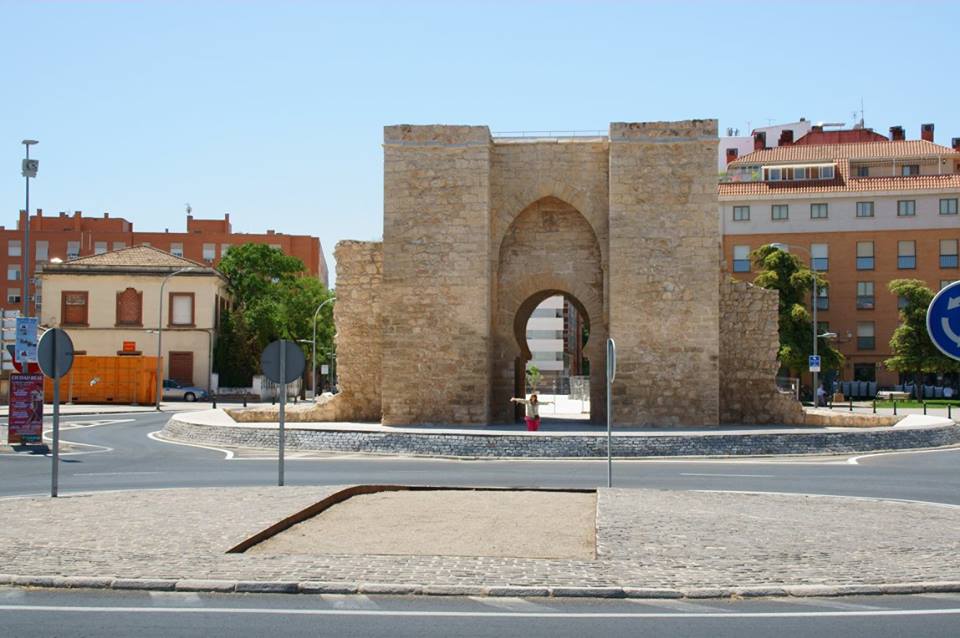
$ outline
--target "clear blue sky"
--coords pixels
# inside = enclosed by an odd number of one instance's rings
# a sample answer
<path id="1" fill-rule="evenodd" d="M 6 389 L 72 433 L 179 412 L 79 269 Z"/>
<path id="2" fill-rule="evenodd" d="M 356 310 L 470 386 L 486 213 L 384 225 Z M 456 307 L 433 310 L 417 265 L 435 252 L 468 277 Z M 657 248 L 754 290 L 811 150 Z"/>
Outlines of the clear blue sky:
<path id="1" fill-rule="evenodd" d="M 140 230 L 184 230 L 186 202 L 198 217 L 218 217 L 229 211 L 236 231 L 306 233 L 320 236 L 331 268 L 333 244 L 342 239 L 378 239 L 382 231 L 382 125 L 399 123 L 486 123 L 493 131 L 605 129 L 609 122 L 712 117 L 739 129 L 800 118 L 850 123 L 863 97 L 867 124 L 883 132 L 899 123 L 916 139 L 921 122 L 935 122 L 938 143 L 960 135 L 957 35 L 959 3 L 557 2 L 101 2 L 0 2 L 0 153 L 5 159 L 0 176 L 1 224 L 12 226 L 23 203 L 22 138 L 40 139 L 32 154 L 41 160 L 39 179 L 32 182 L 32 208 L 124 216 Z"/>

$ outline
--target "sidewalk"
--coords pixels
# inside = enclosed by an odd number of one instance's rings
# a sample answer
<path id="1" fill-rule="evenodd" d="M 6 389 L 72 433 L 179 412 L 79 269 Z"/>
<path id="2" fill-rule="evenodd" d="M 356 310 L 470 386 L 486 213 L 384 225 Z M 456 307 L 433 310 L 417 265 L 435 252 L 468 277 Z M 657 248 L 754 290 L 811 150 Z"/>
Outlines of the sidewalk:
<path id="1" fill-rule="evenodd" d="M 60 404 L 60 414 L 64 416 L 112 414 L 147 413 L 153 413 L 157 411 L 155 405 L 129 404 Z M 163 401 L 160 407 L 162 412 L 196 412 L 211 409 L 212 403 L 206 402 Z M 44 418 L 50 418 L 53 413 L 53 404 L 44 404 Z M 5 419 L 9 413 L 9 405 L 1 405 L 0 410 L 0 417 Z M 252 407 L 265 407 L 271 405 L 270 403 L 248 403 Z M 218 402 L 218 406 L 225 405 L 232 407 L 240 407 L 240 403 L 232 403 L 226 404 Z"/>
<path id="2" fill-rule="evenodd" d="M 960 555 L 957 551 L 956 530 L 960 528 L 960 508 L 908 502 L 820 496 L 620 489 L 597 489 L 595 559 L 581 559 L 340 553 L 328 554 L 299 545 L 296 554 L 226 553 L 238 543 L 344 489 L 343 487 L 207 488 L 20 498 L 0 500 L 0 545 L 1 583 L 26 586 L 234 592 L 431 594 L 513 596 L 698 597 L 912 593 L 924 591 L 960 591 Z"/>

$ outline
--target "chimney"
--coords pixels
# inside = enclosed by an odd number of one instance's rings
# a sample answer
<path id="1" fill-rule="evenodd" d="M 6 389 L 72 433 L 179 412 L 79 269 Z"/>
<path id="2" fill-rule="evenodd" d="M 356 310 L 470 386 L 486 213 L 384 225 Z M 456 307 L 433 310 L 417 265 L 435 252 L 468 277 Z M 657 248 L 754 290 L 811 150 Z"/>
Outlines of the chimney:
<path id="1" fill-rule="evenodd" d="M 734 161 L 738 158 L 738 148 L 727 148 L 725 152 L 726 154 L 726 165 Z"/>
<path id="2" fill-rule="evenodd" d="M 813 125 L 811 128 L 811 132 L 818 133 L 822 133 L 823 131 L 823 126 L 821 125 Z"/>
<path id="3" fill-rule="evenodd" d="M 103 216 L 104 219 L 109 219 L 109 213 L 107 213 L 105 212 Z"/>
<path id="4" fill-rule="evenodd" d="M 37 212 L 37 217 L 42 217 L 43 213 L 42 209 L 38 207 Z"/>
<path id="5" fill-rule="evenodd" d="M 794 138 L 794 131 L 791 129 L 785 129 L 781 132 L 778 144 L 778 146 L 788 146 L 793 144 Z"/>
<path id="6" fill-rule="evenodd" d="M 960 152 L 960 137 L 954 137 L 951 142 L 952 148 L 955 151 Z"/>
<path id="7" fill-rule="evenodd" d="M 754 134 L 754 151 L 764 150 L 766 147 L 766 132 L 758 132 Z"/>
<path id="8" fill-rule="evenodd" d="M 921 139 L 930 142 L 934 142 L 934 124 L 932 123 L 921 124 Z"/>
<path id="9" fill-rule="evenodd" d="M 890 137 L 891 141 L 905 141 L 905 135 L 904 130 L 902 126 L 894 126 L 889 129 L 890 133 Z"/>

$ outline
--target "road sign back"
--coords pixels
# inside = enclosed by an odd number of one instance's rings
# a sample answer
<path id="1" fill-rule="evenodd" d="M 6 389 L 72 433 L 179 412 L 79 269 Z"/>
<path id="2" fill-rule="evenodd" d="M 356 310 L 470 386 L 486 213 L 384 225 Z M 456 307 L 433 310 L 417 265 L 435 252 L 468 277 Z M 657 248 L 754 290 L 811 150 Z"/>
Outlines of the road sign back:
<path id="1" fill-rule="evenodd" d="M 71 368 L 74 360 L 74 349 L 72 341 L 68 334 L 63 329 L 53 328 L 44 332 L 39 341 L 37 349 L 37 360 L 42 372 L 48 377 L 55 379 L 65 376 Z"/>
<path id="2" fill-rule="evenodd" d="M 960 361 L 960 280 L 945 287 L 935 296 L 927 310 L 927 327 L 928 333 L 934 345 L 947 356 Z"/>
<path id="3" fill-rule="evenodd" d="M 290 383 L 301 377 L 305 368 L 305 357 L 302 351 L 294 342 L 286 340 L 278 340 L 269 344 L 264 350 L 261 356 L 261 370 L 267 378 L 275 383 Z M 285 375 L 281 371 L 281 348 L 284 348 L 285 368 Z"/>

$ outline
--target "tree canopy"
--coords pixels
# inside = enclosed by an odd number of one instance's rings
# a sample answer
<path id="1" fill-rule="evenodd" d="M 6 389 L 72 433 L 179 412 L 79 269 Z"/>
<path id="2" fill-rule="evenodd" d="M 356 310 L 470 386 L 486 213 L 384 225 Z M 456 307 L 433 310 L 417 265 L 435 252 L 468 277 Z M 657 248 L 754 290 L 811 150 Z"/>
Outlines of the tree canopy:
<path id="1" fill-rule="evenodd" d="M 894 332 L 890 342 L 892 357 L 885 360 L 884 364 L 890 369 L 898 372 L 919 375 L 923 373 L 943 373 L 960 371 L 960 363 L 946 356 L 938 350 L 929 337 L 926 326 L 927 310 L 935 294 L 922 280 L 913 279 L 895 279 L 888 284 L 888 289 L 900 299 L 904 300 L 899 312 L 900 324 Z"/>
<path id="2" fill-rule="evenodd" d="M 813 354 L 813 333 L 812 316 L 806 305 L 810 301 L 815 277 L 818 287 L 828 287 L 828 282 L 821 273 L 815 273 L 802 263 L 799 258 L 773 245 L 763 245 L 750 254 L 759 273 L 754 280 L 754 285 L 779 291 L 779 331 L 780 339 L 779 360 L 787 369 L 798 372 L 807 369 L 808 356 Z M 822 370 L 836 370 L 842 365 L 843 355 L 823 338 L 818 340 L 818 353 L 821 357 Z"/>
<path id="3" fill-rule="evenodd" d="M 249 385 L 252 376 L 258 373 L 260 354 L 267 344 L 276 339 L 309 340 L 313 338 L 313 317 L 319 305 L 333 295 L 316 277 L 310 276 L 300 259 L 286 255 L 278 249 L 260 244 L 233 246 L 220 262 L 219 269 L 227 280 L 227 289 L 231 299 L 230 306 L 221 313 L 220 333 L 214 359 L 223 385 L 242 387 Z M 332 351 L 333 337 L 332 304 L 326 304 L 317 320 L 317 358 L 322 361 Z M 301 343 L 310 366 L 312 354 L 311 343 Z"/>

